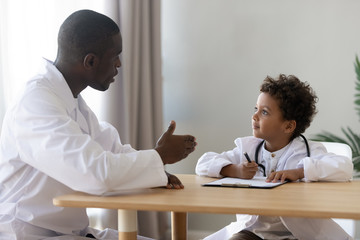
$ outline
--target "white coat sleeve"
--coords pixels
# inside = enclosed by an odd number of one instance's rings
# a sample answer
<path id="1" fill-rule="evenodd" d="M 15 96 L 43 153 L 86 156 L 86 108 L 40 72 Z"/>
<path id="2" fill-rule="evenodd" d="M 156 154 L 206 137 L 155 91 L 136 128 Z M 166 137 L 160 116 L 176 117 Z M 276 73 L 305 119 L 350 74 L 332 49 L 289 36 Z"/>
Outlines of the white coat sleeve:
<path id="1" fill-rule="evenodd" d="M 28 164 L 74 190 L 95 194 L 102 194 L 107 192 L 165 186 L 167 182 L 167 177 L 164 171 L 163 163 L 158 153 L 154 150 L 135 151 L 125 145 L 126 151 L 122 151 L 120 144 L 115 144 L 107 149 L 89 135 L 83 132 L 77 123 L 70 117 L 62 103 L 55 95 L 49 92 L 36 89 L 21 100 L 13 124 L 14 134 L 16 138 L 16 143 L 21 159 Z M 117 138 L 112 129 L 104 129 L 100 137 L 112 139 Z M 112 152 L 110 148 L 117 148 L 117 152 Z"/>
<path id="2" fill-rule="evenodd" d="M 232 164 L 239 164 L 242 162 L 247 161 L 243 155 L 243 151 L 247 151 L 250 156 L 255 156 L 255 151 L 254 146 L 256 146 L 263 140 L 255 138 L 252 135 L 247 137 L 237 138 L 234 142 L 236 146 L 233 150 L 222 152 L 221 154 L 213 152 L 208 152 L 202 155 L 198 161 L 195 170 L 196 174 L 201 176 L 218 177 L 224 177 L 220 173 L 221 169 L 226 166 Z"/>
<path id="3" fill-rule="evenodd" d="M 196 174 L 201 176 L 218 177 L 218 178 L 223 176 L 220 173 L 221 169 L 226 166 L 232 164 L 238 164 L 240 163 L 240 159 L 239 148 L 234 148 L 233 150 L 227 151 L 220 154 L 218 153 L 212 152 L 208 152 L 202 155 L 198 161 L 198 162 L 195 169 Z"/>
<path id="4" fill-rule="evenodd" d="M 319 142 L 318 145 L 315 149 L 311 149 L 311 156 L 306 158 L 302 159 L 298 165 L 298 167 L 303 167 L 304 169 L 305 181 L 348 181 L 352 179 L 353 171 L 353 165 L 352 160 L 345 156 L 338 155 L 331 153 L 327 153 L 325 149 Z"/>

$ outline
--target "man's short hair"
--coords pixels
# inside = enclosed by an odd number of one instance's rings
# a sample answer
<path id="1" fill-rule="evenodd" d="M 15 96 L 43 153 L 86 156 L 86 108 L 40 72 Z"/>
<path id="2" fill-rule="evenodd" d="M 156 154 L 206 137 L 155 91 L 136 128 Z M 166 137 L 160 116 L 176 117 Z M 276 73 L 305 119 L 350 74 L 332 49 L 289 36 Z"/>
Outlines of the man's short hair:
<path id="1" fill-rule="evenodd" d="M 114 35 L 120 32 L 118 25 L 110 18 L 104 15 L 91 10 L 80 10 L 71 14 L 63 23 L 60 28 L 58 36 L 58 54 L 67 60 L 74 61 L 82 60 L 88 53 L 93 53 L 101 57 L 107 48 L 107 41 Z"/>

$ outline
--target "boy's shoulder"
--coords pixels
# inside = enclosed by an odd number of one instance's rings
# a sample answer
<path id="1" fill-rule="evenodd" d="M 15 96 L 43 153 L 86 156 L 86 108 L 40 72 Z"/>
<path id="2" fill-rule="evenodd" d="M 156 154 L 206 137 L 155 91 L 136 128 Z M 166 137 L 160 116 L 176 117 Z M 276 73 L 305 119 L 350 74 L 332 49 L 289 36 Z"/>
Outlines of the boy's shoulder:
<path id="1" fill-rule="evenodd" d="M 234 140 L 234 143 L 239 147 L 249 146 L 253 146 L 258 144 L 262 142 L 263 140 L 264 139 L 257 138 L 253 136 L 247 136 L 245 137 L 240 137 Z"/>
<path id="2" fill-rule="evenodd" d="M 313 156 L 318 154 L 319 153 L 323 154 L 322 153 L 326 152 L 326 149 L 322 143 L 317 141 L 307 140 L 307 143 L 306 143 L 304 139 L 300 137 L 296 137 L 291 143 L 290 146 L 293 152 L 305 152 L 305 154 L 307 150 L 306 144 L 308 144 L 308 145 L 310 152 L 310 156 Z"/>

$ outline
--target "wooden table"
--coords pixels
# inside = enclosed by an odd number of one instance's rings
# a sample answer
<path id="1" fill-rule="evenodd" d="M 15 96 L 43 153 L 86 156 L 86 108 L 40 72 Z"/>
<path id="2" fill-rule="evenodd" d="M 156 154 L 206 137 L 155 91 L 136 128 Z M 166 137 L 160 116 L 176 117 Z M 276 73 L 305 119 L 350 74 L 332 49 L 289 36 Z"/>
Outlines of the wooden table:
<path id="1" fill-rule="evenodd" d="M 189 175 L 178 175 L 185 187 L 181 190 L 170 190 L 162 188 L 151 189 L 132 194 L 117 196 L 94 196 L 82 193 L 78 193 L 56 197 L 53 202 L 56 206 L 90 208 L 96 208 L 119 209 L 119 239 L 136 239 L 137 230 L 136 225 L 136 210 L 161 211 L 170 211 L 172 215 L 172 240 L 186 239 L 187 231 L 187 212 L 233 214 L 238 213 L 260 215 L 320 218 L 337 218 L 360 219 L 360 181 L 356 180 L 342 183 L 317 182 L 311 183 L 288 183 L 272 189 L 235 188 L 217 187 L 202 187 L 201 184 L 215 180 L 216 179 Z"/>

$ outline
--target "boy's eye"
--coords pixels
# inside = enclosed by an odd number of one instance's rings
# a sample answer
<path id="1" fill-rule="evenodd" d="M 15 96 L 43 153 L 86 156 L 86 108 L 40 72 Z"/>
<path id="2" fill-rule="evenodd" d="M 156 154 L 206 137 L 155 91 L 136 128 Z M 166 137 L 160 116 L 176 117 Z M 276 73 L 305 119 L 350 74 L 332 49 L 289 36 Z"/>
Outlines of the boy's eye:
<path id="1" fill-rule="evenodd" d="M 268 115 L 268 114 L 267 110 L 263 110 L 265 109 L 261 110 L 261 114 L 264 115 Z M 259 110 L 256 106 L 254 109 L 254 112 L 257 112 Z"/>

